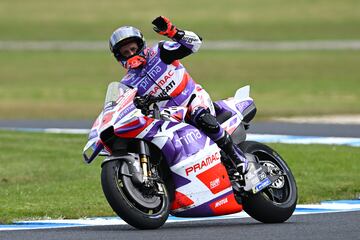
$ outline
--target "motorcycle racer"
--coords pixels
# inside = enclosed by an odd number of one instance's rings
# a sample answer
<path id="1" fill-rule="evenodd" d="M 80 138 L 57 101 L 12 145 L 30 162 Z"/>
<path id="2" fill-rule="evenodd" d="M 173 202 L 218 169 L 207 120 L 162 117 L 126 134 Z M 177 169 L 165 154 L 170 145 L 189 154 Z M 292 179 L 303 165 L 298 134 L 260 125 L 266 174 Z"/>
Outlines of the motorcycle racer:
<path id="1" fill-rule="evenodd" d="M 189 55 L 198 51 L 202 43 L 202 38 L 193 32 L 185 30 L 181 30 L 171 23 L 169 19 L 163 16 L 159 16 L 152 21 L 154 31 L 173 40 L 171 41 L 161 41 L 152 47 L 147 47 L 145 39 L 142 34 L 137 28 L 129 26 L 124 26 L 117 29 L 112 33 L 109 41 L 110 49 L 116 59 L 123 67 L 127 69 L 127 74 L 122 78 L 121 82 L 130 87 L 139 89 L 137 93 L 140 96 L 170 96 L 170 100 L 159 103 L 160 106 L 168 107 L 171 106 L 181 106 L 188 107 L 189 111 L 189 122 L 200 129 L 212 139 L 230 158 L 236 167 L 237 171 L 242 175 L 246 174 L 249 168 L 249 163 L 242 151 L 233 143 L 231 137 L 220 125 L 216 119 L 214 106 L 208 93 L 198 84 L 193 79 L 179 60 Z"/>

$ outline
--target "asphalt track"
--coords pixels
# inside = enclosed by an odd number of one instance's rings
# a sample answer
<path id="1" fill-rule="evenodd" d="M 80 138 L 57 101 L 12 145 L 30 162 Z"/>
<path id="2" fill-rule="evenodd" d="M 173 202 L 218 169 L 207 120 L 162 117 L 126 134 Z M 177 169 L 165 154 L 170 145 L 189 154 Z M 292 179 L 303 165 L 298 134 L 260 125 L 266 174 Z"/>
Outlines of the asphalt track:
<path id="1" fill-rule="evenodd" d="M 252 123 L 248 132 L 248 133 L 265 134 L 283 134 L 287 135 L 310 136 L 337 137 L 360 137 L 360 125 L 358 124 L 349 125 L 339 124 L 312 124 L 296 123 L 274 122 L 262 122 L 260 121 Z M 0 120 L 0 128 L 31 128 L 35 129 L 46 128 L 61 128 L 84 129 L 90 129 L 92 125 L 93 121 L 89 120 L 76 121 L 72 120 Z"/>
<path id="2" fill-rule="evenodd" d="M 127 225 L 120 225 L 73 228 L 36 230 L 4 231 L 0 232 L 0 239 L 3 240 L 57 240 L 61 239 L 65 240 L 126 239 L 169 239 L 174 240 L 193 239 L 204 239 L 208 240 L 217 239 L 244 239 L 249 240 L 270 239 L 285 240 L 324 239 L 328 240 L 337 239 L 360 239 L 360 230 L 359 226 L 360 218 L 360 211 L 353 212 L 316 214 L 292 216 L 287 222 L 280 224 L 262 224 L 250 218 L 209 221 L 203 221 L 167 223 L 161 228 L 156 230 L 137 230 Z"/>
<path id="3" fill-rule="evenodd" d="M 205 221 L 181 222 L 167 223 L 161 228 L 156 230 L 140 231 L 135 229 L 128 225 L 95 226 L 53 229 L 34 230 L 0 231 L 0 240 L 19 240 L 27 239 L 31 240 L 54 239 L 75 240 L 90 239 L 130 239 L 134 240 L 141 239 L 170 239 L 174 240 L 183 239 L 244 239 L 248 240 L 259 239 L 290 239 L 294 240 L 307 239 L 360 239 L 360 211 L 354 211 L 352 212 L 330 213 L 303 215 L 294 215 L 286 222 L 282 224 L 262 224 L 250 218 L 233 219 Z M 360 125 L 313 124 L 278 123 L 274 122 L 255 122 L 250 129 L 249 133 L 282 134 L 312 136 L 353 137 L 360 137 Z M 0 120 L 0 128 L 84 128 L 89 129 L 92 123 L 91 121 L 10 121 Z"/>

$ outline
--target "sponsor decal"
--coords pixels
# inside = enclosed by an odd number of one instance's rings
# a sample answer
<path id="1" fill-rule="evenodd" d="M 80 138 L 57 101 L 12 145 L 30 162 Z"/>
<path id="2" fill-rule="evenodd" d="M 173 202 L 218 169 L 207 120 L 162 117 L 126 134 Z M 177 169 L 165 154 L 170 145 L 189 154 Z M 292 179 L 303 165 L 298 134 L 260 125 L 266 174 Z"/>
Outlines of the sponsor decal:
<path id="1" fill-rule="evenodd" d="M 155 78 L 157 74 L 161 71 L 161 67 L 158 65 L 157 65 L 149 71 L 148 70 L 147 75 L 151 78 Z"/>
<path id="2" fill-rule="evenodd" d="M 242 205 L 239 204 L 236 200 L 233 193 L 231 191 L 231 193 L 223 197 L 216 201 L 216 200 L 209 205 L 215 215 L 220 215 L 229 214 L 241 211 L 242 209 Z"/>
<path id="3" fill-rule="evenodd" d="M 149 79 L 147 78 L 149 77 L 144 77 L 142 81 L 140 82 L 138 86 L 144 90 L 147 90 L 148 85 L 151 83 Z"/>
<path id="4" fill-rule="evenodd" d="M 252 191 L 255 193 L 260 191 L 272 183 L 271 182 L 267 177 L 265 180 L 261 182 L 255 187 L 255 191 Z"/>
<path id="5" fill-rule="evenodd" d="M 249 100 L 245 100 L 247 101 L 243 101 L 239 103 L 238 103 L 235 105 L 236 107 L 241 113 L 252 104 L 253 101 Z"/>
<path id="6" fill-rule="evenodd" d="M 157 81 L 157 85 L 151 90 L 149 94 L 151 95 L 155 95 L 164 85 L 165 87 L 164 91 L 168 92 L 175 86 L 175 82 L 174 80 L 169 83 L 165 86 L 165 85 L 168 81 L 174 74 L 175 73 L 171 70 L 169 70 L 163 78 Z"/>
<path id="7" fill-rule="evenodd" d="M 217 208 L 223 205 L 228 203 L 229 202 L 227 196 L 226 198 L 222 199 L 219 201 L 215 203 L 215 208 Z"/>
<path id="8" fill-rule="evenodd" d="M 205 171 L 204 171 L 200 173 L 196 176 L 212 193 L 212 194 L 216 194 L 222 191 L 227 188 L 231 187 L 231 184 L 227 174 L 227 172 L 225 168 L 220 161 L 218 163 Z"/>
<path id="9" fill-rule="evenodd" d="M 183 145 L 184 144 L 190 144 L 195 142 L 202 137 L 202 136 L 199 130 L 197 129 L 188 132 L 182 136 L 178 136 L 180 137 L 177 139 L 176 138 L 176 142 Z"/>
<path id="10" fill-rule="evenodd" d="M 151 70 L 147 72 L 147 76 L 140 82 L 139 87 L 140 87 L 144 90 L 147 90 L 150 83 L 151 85 L 152 83 L 153 82 L 149 80 L 149 78 L 153 79 L 156 78 L 156 75 L 161 72 L 161 67 L 157 65 L 156 66 L 151 69 Z"/>
<path id="11" fill-rule="evenodd" d="M 259 176 L 260 181 L 263 181 L 266 177 L 266 173 L 264 172 L 262 172 Z"/>
<path id="12" fill-rule="evenodd" d="M 213 164 L 219 160 L 220 160 L 220 156 L 219 152 L 217 152 L 213 154 L 209 156 L 208 156 L 199 163 L 197 163 L 185 169 L 186 174 L 187 176 L 191 173 L 195 173 L 203 169 L 213 165 Z"/>
<path id="13" fill-rule="evenodd" d="M 213 189 L 219 186 L 220 184 L 220 178 L 216 178 L 215 180 L 211 181 L 210 182 L 210 189 Z"/>
<path id="14" fill-rule="evenodd" d="M 127 115 L 135 109 L 136 109 L 135 105 L 131 104 L 133 105 L 130 105 L 124 109 L 121 110 L 124 110 L 120 112 L 117 118 L 116 122 L 117 122 L 125 116 Z"/>
<path id="15" fill-rule="evenodd" d="M 192 42 L 196 42 L 197 40 L 198 39 L 190 36 L 185 36 L 180 40 L 183 40 L 188 43 L 191 44 Z"/>
<path id="16" fill-rule="evenodd" d="M 178 49 L 181 45 L 179 43 L 175 42 L 170 42 L 166 41 L 163 46 L 166 50 L 173 50 Z"/>
<path id="17" fill-rule="evenodd" d="M 181 94 L 185 96 L 188 95 L 189 91 L 189 89 L 185 88 L 182 92 Z"/>
<path id="18" fill-rule="evenodd" d="M 165 92 L 161 92 L 160 94 L 158 94 L 159 97 L 163 97 L 169 95 L 166 93 L 171 92 L 170 91 L 175 85 L 175 81 L 170 82 L 167 86 L 166 86 L 164 90 L 166 92 L 164 93 Z"/>

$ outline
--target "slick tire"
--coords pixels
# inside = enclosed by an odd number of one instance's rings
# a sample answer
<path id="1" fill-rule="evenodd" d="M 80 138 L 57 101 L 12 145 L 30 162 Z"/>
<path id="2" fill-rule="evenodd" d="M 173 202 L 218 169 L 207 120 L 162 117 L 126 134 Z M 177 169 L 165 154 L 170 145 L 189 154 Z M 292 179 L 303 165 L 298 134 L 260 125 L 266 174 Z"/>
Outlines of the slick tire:
<path id="1" fill-rule="evenodd" d="M 285 162 L 280 156 L 279 154 L 269 147 L 261 143 L 250 141 L 247 141 L 239 144 L 239 146 L 244 152 L 253 154 L 258 157 L 260 163 L 271 162 L 285 172 L 285 176 L 283 178 L 283 187 L 279 188 L 279 187 L 276 188 L 271 185 L 257 194 L 248 194 L 248 196 L 242 198 L 244 210 L 252 217 L 257 220 L 264 223 L 280 223 L 284 222 L 291 217 L 295 209 L 298 197 L 296 182 L 291 171 Z"/>
<path id="2" fill-rule="evenodd" d="M 164 187 L 165 194 L 161 196 L 155 196 L 151 197 L 147 196 L 143 196 L 142 192 L 133 185 L 131 184 L 131 180 L 125 179 L 130 177 L 122 174 L 121 173 L 128 171 L 127 164 L 122 161 L 111 161 L 104 163 L 102 169 L 101 178 L 102 188 L 108 202 L 117 215 L 130 225 L 138 229 L 155 229 L 161 227 L 167 219 L 169 214 L 169 197 L 166 188 Z M 149 207 L 149 205 L 154 205 L 153 207 Z"/>

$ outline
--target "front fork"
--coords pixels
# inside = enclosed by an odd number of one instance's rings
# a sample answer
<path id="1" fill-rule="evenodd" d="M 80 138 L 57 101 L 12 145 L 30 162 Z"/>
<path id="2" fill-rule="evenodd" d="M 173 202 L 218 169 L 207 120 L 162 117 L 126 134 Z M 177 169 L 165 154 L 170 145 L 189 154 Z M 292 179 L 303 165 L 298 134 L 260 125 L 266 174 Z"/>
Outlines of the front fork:
<path id="1" fill-rule="evenodd" d="M 149 159 L 150 153 L 148 145 L 143 141 L 140 141 L 139 144 L 139 152 L 141 167 L 143 175 L 143 179 L 146 186 L 149 186 L 149 178 L 151 177 L 151 173 L 149 165 Z"/>
<path id="2" fill-rule="evenodd" d="M 145 187 L 152 187 L 154 183 L 154 179 L 152 175 L 151 166 L 149 161 L 150 157 L 150 151 L 148 146 L 146 142 L 142 141 L 140 141 L 139 144 L 139 152 L 141 167 L 143 175 L 143 180 Z M 162 185 L 157 181 L 155 181 L 157 188 L 158 189 L 157 194 L 163 194 L 164 192 Z"/>

